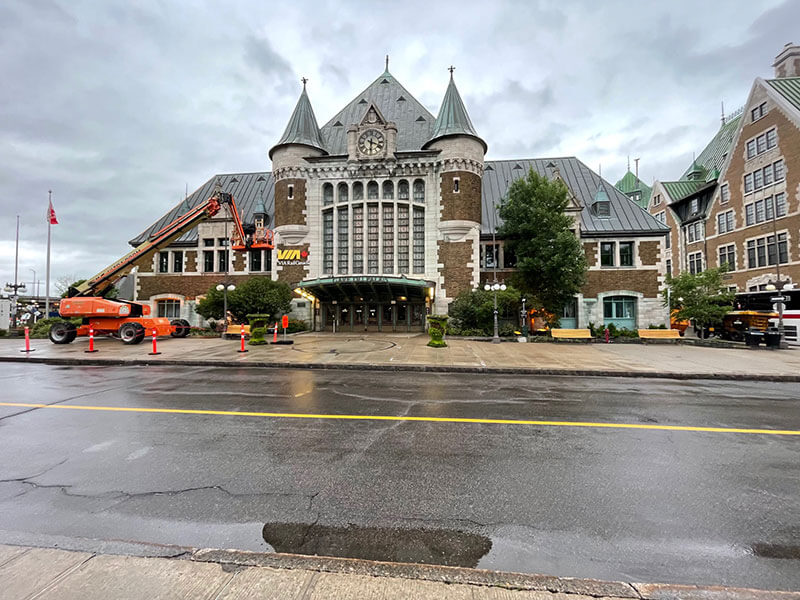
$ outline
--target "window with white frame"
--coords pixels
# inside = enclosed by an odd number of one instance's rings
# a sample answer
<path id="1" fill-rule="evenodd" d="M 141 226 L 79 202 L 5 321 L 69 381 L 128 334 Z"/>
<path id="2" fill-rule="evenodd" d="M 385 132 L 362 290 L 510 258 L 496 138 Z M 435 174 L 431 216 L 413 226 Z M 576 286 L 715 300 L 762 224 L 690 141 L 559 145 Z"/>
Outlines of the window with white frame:
<path id="1" fill-rule="evenodd" d="M 460 178 L 458 177 L 454 177 L 453 180 L 453 193 L 460 193 Z"/>
<path id="2" fill-rule="evenodd" d="M 162 300 L 157 300 L 157 317 L 162 318 L 180 318 L 180 300 L 174 299 L 164 299 Z"/>
<path id="3" fill-rule="evenodd" d="M 165 251 L 161 251 L 158 256 L 158 273 L 169 273 L 169 252 Z"/>
<path id="4" fill-rule="evenodd" d="M 787 233 L 778 233 L 777 240 L 777 246 L 775 242 L 775 235 L 771 235 L 749 240 L 747 242 L 748 268 L 753 269 L 776 264 L 776 260 L 782 264 L 788 262 L 788 256 Z"/>
<path id="5" fill-rule="evenodd" d="M 667 258 L 669 259 L 666 259 L 666 273 L 668 276 L 672 276 L 672 259 Z"/>
<path id="6" fill-rule="evenodd" d="M 718 234 L 723 234 L 734 230 L 734 210 L 730 210 L 725 212 L 717 214 L 717 224 Z"/>
<path id="7" fill-rule="evenodd" d="M 181 273 L 183 270 L 183 251 L 172 251 L 172 269 L 173 273 Z"/>
<path id="8" fill-rule="evenodd" d="M 699 273 L 703 271 L 703 259 L 702 252 L 689 253 L 688 257 L 689 269 L 690 273 L 695 274 Z"/>
<path id="9" fill-rule="evenodd" d="M 657 194 L 653 196 L 653 205 L 656 206 L 661 204 L 662 199 L 660 194 Z"/>
<path id="10" fill-rule="evenodd" d="M 690 214 L 696 214 L 699 210 L 699 202 L 698 198 L 693 198 L 690 202 Z"/>
<path id="11" fill-rule="evenodd" d="M 619 242 L 619 265 L 622 267 L 630 267 L 634 266 L 634 242 Z"/>
<path id="12" fill-rule="evenodd" d="M 703 224 L 701 221 L 697 221 L 686 226 L 686 238 L 688 243 L 692 243 L 694 242 L 703 240 L 704 237 L 703 232 Z"/>
<path id="13" fill-rule="evenodd" d="M 786 198 L 785 193 L 780 193 L 756 201 L 745 205 L 745 225 L 751 225 L 758 224 L 773 219 L 773 212 L 776 219 L 786 215 Z"/>
<path id="14" fill-rule="evenodd" d="M 656 220 L 663 224 L 667 223 L 666 222 L 666 211 L 661 211 L 655 215 Z"/>
<path id="15" fill-rule="evenodd" d="M 600 261 L 601 267 L 612 267 L 616 266 L 616 242 L 600 242 Z"/>
<path id="16" fill-rule="evenodd" d="M 728 270 L 736 270 L 735 249 L 735 244 L 729 244 L 731 245 L 720 246 L 718 250 L 719 264 L 720 267 L 727 266 Z"/>
<path id="17" fill-rule="evenodd" d="M 782 159 L 749 173 L 745 174 L 744 179 L 744 183 L 745 193 L 749 193 L 761 189 L 766 186 L 784 180 L 784 165 Z"/>
<path id="18" fill-rule="evenodd" d="M 720 188 L 720 203 L 723 204 L 728 203 L 730 199 L 730 195 L 729 188 L 728 184 L 723 184 Z"/>
<path id="19" fill-rule="evenodd" d="M 767 102 L 763 102 L 751 110 L 751 120 L 754 122 L 758 120 L 767 114 Z"/>

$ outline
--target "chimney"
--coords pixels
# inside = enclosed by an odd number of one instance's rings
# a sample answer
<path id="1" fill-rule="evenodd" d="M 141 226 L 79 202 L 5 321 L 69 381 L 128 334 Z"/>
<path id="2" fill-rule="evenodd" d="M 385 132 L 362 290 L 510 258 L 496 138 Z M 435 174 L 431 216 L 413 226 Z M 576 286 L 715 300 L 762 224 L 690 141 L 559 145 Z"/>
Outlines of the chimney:
<path id="1" fill-rule="evenodd" d="M 791 42 L 786 44 L 779 54 L 776 57 L 773 66 L 775 69 L 775 78 L 800 77 L 800 46 Z"/>

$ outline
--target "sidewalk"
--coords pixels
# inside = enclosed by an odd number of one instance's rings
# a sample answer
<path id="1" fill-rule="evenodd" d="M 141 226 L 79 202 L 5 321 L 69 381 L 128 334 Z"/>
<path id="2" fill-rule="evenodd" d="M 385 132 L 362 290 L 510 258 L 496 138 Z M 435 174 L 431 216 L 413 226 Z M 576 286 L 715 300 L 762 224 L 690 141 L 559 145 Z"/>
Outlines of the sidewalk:
<path id="1" fill-rule="evenodd" d="M 800 592 L 780 592 L 727 588 L 614 582 L 504 573 L 468 569 L 275 554 L 259 554 L 230 551 L 186 549 L 175 558 L 147 558 L 53 549 L 0 545 L 0 586 L 4 600 L 97 600 L 182 599 L 236 600 L 249 598 L 290 600 L 347 599 L 373 599 L 574 600 L 590 600 L 594 598 L 632 598 L 642 600 L 690 599 L 723 600 L 800 599 Z"/>
<path id="2" fill-rule="evenodd" d="M 50 362 L 57 364 L 180 364 L 206 366 L 321 368 L 473 372 L 495 371 L 501 373 L 562 375 L 737 379 L 756 379 L 782 381 L 800 381 L 800 348 L 777 351 L 741 348 L 711 348 L 686 344 L 570 343 L 527 343 L 505 342 L 496 345 L 489 342 L 449 338 L 447 349 L 427 348 L 428 336 L 421 334 L 341 334 L 308 333 L 292 336 L 295 344 L 286 346 L 246 346 L 248 353 L 239 353 L 239 340 L 224 340 L 217 338 L 158 339 L 159 355 L 150 356 L 151 344 L 149 339 L 139 345 L 127 346 L 115 339 L 103 338 L 95 340 L 98 353 L 85 353 L 89 342 L 83 337 L 68 345 L 54 345 L 48 340 L 32 340 L 33 353 L 23 353 L 24 339 L 0 339 L 0 361 Z"/>

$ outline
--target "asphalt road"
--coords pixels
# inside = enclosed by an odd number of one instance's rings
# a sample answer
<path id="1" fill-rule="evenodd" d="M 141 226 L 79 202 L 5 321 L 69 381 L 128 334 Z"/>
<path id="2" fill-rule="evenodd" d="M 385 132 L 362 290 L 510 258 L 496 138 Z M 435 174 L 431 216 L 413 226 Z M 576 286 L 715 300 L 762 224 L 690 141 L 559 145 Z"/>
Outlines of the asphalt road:
<path id="1" fill-rule="evenodd" d="M 130 541 L 203 547 L 336 553 L 408 560 L 437 560 L 492 569 L 607 579 L 713 584 L 800 590 L 800 436 L 649 428 L 672 425 L 748 429 L 800 430 L 800 385 L 790 384 L 602 378 L 526 377 L 379 372 L 148 367 L 67 367 L 0 363 L 0 402 L 52 404 L 52 409 L 0 405 L 0 542 L 77 544 L 76 540 L 105 540 L 109 549 Z M 224 414 L 231 412 L 420 417 L 431 420 L 388 420 Z M 486 419 L 563 422 L 559 424 L 489 423 Z M 205 414 L 143 411 L 137 409 L 213 411 Z M 631 424 L 632 428 L 603 427 L 599 424 Z M 99 409 L 68 409 L 64 406 L 103 407 Z"/>

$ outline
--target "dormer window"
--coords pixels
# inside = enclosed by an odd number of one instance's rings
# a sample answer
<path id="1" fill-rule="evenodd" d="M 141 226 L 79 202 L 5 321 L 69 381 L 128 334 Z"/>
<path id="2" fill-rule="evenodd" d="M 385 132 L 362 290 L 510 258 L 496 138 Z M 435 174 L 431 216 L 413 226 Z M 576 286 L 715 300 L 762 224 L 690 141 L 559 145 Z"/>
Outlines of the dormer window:
<path id="1" fill-rule="evenodd" d="M 607 200 L 600 200 L 594 203 L 594 208 L 596 216 L 603 217 L 610 217 L 610 202 Z"/>
<path id="2" fill-rule="evenodd" d="M 699 208 L 699 202 L 697 198 L 695 198 L 691 200 L 690 207 L 690 212 L 691 214 L 695 214 L 698 212 Z"/>

